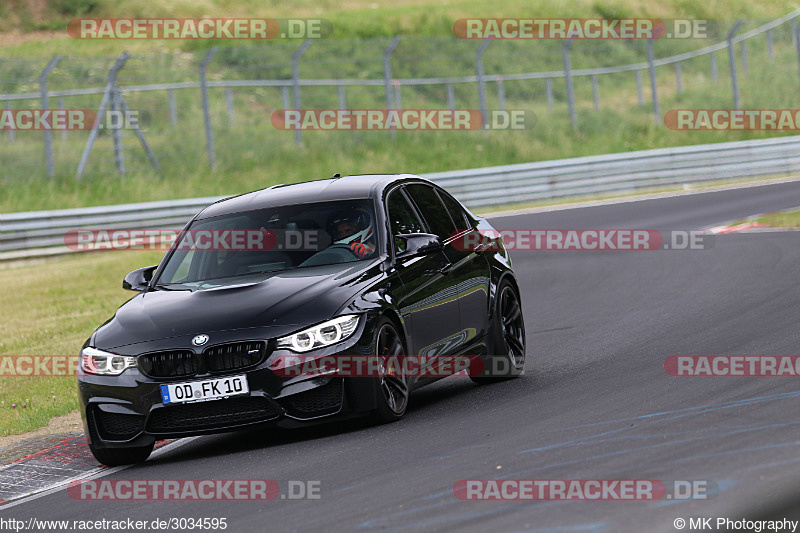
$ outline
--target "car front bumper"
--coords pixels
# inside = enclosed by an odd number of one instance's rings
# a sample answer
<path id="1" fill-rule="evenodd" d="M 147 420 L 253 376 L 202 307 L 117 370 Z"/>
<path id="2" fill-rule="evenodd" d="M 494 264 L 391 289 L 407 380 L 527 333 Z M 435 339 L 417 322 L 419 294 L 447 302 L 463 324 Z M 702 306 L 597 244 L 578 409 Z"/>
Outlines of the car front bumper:
<path id="1" fill-rule="evenodd" d="M 213 374 L 200 374 L 189 377 L 149 377 L 139 367 L 131 368 L 116 376 L 78 373 L 78 387 L 85 432 L 95 448 L 120 448 L 146 446 L 158 440 L 226 432 L 253 426 L 295 427 L 367 414 L 377 406 L 375 378 L 365 377 L 313 376 L 282 376 L 273 371 L 271 365 L 276 358 L 293 354 L 285 350 L 274 350 L 257 366 Z M 249 393 L 205 401 L 165 404 L 161 388 L 164 384 L 185 383 L 227 376 L 246 376 Z M 377 315 L 366 313 L 353 336 L 336 345 L 303 354 L 316 356 L 369 354 L 373 345 Z"/>

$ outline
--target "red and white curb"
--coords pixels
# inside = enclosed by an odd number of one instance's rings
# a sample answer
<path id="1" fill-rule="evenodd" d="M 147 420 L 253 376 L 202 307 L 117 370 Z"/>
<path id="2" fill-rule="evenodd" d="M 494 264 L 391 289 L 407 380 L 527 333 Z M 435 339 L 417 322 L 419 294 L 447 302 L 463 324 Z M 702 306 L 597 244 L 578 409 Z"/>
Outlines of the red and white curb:
<path id="1" fill-rule="evenodd" d="M 734 233 L 753 230 L 759 228 L 768 228 L 768 225 L 758 222 L 747 222 L 735 225 L 721 225 L 708 228 L 704 231 L 716 235 Z"/>
<path id="2" fill-rule="evenodd" d="M 711 227 L 705 228 L 704 231 L 713 234 L 726 234 L 742 232 L 754 233 L 757 232 L 775 232 L 800 231 L 800 228 L 796 228 L 774 227 L 758 221 L 760 219 L 770 215 L 778 214 L 791 213 L 797 211 L 800 207 L 791 208 L 767 213 L 763 213 L 752 215 L 744 219 L 737 219 L 743 221 L 735 225 L 735 221 L 731 221 Z"/>

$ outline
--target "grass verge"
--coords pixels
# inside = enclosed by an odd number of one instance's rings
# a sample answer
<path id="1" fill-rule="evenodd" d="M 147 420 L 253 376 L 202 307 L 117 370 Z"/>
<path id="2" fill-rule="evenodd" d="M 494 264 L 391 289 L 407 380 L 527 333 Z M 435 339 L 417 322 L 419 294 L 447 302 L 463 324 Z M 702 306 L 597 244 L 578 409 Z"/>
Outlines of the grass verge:
<path id="1" fill-rule="evenodd" d="M 0 322 L 4 327 L 4 334 L 0 340 L 0 361 L 6 356 L 21 355 L 76 355 L 85 340 L 95 328 L 113 314 L 118 307 L 134 294 L 121 288 L 121 281 L 125 274 L 137 267 L 159 262 L 163 252 L 137 252 L 123 253 L 94 253 L 7 264 L 0 269 L 0 286 L 6 287 L 3 304 L 0 308 Z M 78 406 L 75 376 L 45 377 L 0 376 L 0 436 L 25 432 L 47 425 L 50 418 L 74 411 Z"/>
<path id="2" fill-rule="evenodd" d="M 797 209 L 768 214 L 764 216 L 752 220 L 748 219 L 747 222 L 756 222 L 770 227 L 781 228 L 800 228 L 800 208 L 795 208 Z"/>
<path id="3" fill-rule="evenodd" d="M 721 131 L 674 131 L 654 123 L 648 89 L 644 105 L 638 106 L 634 73 L 623 73 L 599 78 L 600 111 L 593 111 L 590 78 L 575 78 L 578 130 L 571 128 L 563 80 L 554 81 L 554 109 L 548 109 L 543 80 L 506 81 L 504 85 L 506 109 L 528 109 L 539 119 L 531 129 L 519 131 L 428 132 L 371 132 L 325 131 L 304 133 L 301 147 L 294 144 L 294 132 L 274 129 L 270 121 L 271 113 L 283 107 L 280 91 L 274 88 L 238 88 L 233 91 L 234 120 L 228 116 L 225 96 L 219 88 L 210 91 L 211 119 L 215 137 L 217 169 L 210 171 L 198 90 L 176 91 L 177 123 L 170 123 L 167 94 L 158 92 L 125 94 L 129 107 L 142 113 L 146 136 L 164 171 L 155 175 L 131 131 L 123 131 L 127 176 L 116 174 L 110 134 L 99 135 L 82 182 L 74 177 L 87 136 L 83 134 L 54 135 L 55 179 L 46 178 L 42 132 L 18 132 L 14 141 L 0 141 L 0 212 L 52 209 L 247 192 L 273 184 L 324 178 L 333 174 L 431 172 L 665 147 L 771 137 L 777 132 Z M 422 11 L 420 2 L 408 0 L 388 6 L 357 1 L 341 12 L 331 3 L 315 13 L 310 3 L 301 2 L 289 11 L 271 11 L 270 15 L 340 16 L 343 33 L 339 40 L 311 47 L 303 60 L 302 77 L 381 77 L 381 44 L 353 40 L 383 35 L 412 25 Z M 797 54 L 785 29 L 775 31 L 774 57 L 769 58 L 763 39 L 748 43 L 749 68 L 739 70 L 742 108 L 800 108 L 796 70 Z M 628 1 L 612 3 L 575 0 L 567 5 L 545 9 L 535 16 L 694 16 L 711 19 L 772 17 L 788 12 L 786 5 L 767 12 L 764 6 L 745 0 L 727 6 L 678 1 L 664 6 Z M 682 63 L 682 92 L 678 93 L 674 68 L 658 68 L 658 89 L 662 110 L 689 108 L 728 108 L 732 101 L 727 62 L 718 59 L 718 81 L 711 80 L 708 56 Z M 392 75 L 402 77 L 474 72 L 474 47 L 448 40 L 417 42 L 408 37 L 398 49 Z M 277 43 L 262 47 L 227 47 L 214 62 L 211 79 L 287 78 L 286 64 L 296 43 Z M 487 73 L 560 69 L 559 42 L 495 42 L 487 51 Z M 196 81 L 196 62 L 202 53 L 157 48 L 128 61 L 124 70 L 124 84 L 173 80 L 185 74 Z M 574 68 L 642 61 L 641 43 L 582 43 L 573 47 Z M 68 78 L 53 77 L 51 88 L 66 88 L 77 82 L 102 85 L 110 59 L 98 64 L 68 56 L 57 68 Z M 478 14 L 526 16 L 531 10 L 520 2 L 496 8 L 479 1 L 456 0 L 440 15 L 448 20 Z M 448 102 L 445 87 L 408 86 L 402 89 L 403 108 L 442 108 Z M 44 66 L 0 58 L 0 72 L 10 79 L 28 79 L 24 86 L 4 86 L 6 92 L 36 90 L 30 83 Z M 383 87 L 347 87 L 346 100 L 349 107 L 384 108 Z M 264 15 L 256 2 L 207 2 L 198 10 L 210 15 Z M 336 93 L 327 88 L 303 87 L 303 107 L 326 108 L 339 106 Z M 97 1 L 97 17 L 117 13 L 138 17 L 149 12 L 143 3 L 121 0 L 116 6 Z M 73 43 L 69 46 L 84 46 L 92 54 L 115 55 L 132 42 Z M 51 52 L 74 53 L 70 48 L 49 50 L 27 42 L 8 52 L 45 60 Z M 456 106 L 473 109 L 478 105 L 475 85 L 454 86 Z M 411 35 L 442 35 L 439 17 L 422 20 Z M 70 96 L 65 103 L 72 108 L 97 109 L 98 96 Z M 160 8 L 157 17 L 193 12 L 186 2 Z M 659 57 L 669 53 L 664 47 L 696 48 L 704 43 L 659 41 Z M 499 109 L 499 90 L 494 83 L 488 85 L 488 109 Z M 395 16 L 404 22 L 398 26 L 380 24 Z M 332 46 L 349 60 L 333 61 Z M 357 29 L 375 24 L 374 35 Z"/>

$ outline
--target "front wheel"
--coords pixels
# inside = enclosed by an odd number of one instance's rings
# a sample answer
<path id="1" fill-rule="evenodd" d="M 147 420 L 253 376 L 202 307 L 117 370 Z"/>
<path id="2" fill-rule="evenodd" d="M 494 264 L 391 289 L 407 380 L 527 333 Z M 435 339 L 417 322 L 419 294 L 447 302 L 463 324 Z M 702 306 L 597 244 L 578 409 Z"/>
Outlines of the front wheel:
<path id="1" fill-rule="evenodd" d="M 90 450 L 96 459 L 102 464 L 108 466 L 117 466 L 133 464 L 144 462 L 148 458 L 152 452 L 154 447 L 154 443 L 146 446 L 122 448 L 97 448 L 90 443 L 89 446 Z"/>
<path id="2" fill-rule="evenodd" d="M 374 422 L 385 423 L 399 420 L 404 415 L 407 408 L 410 393 L 408 379 L 402 372 L 398 372 L 397 361 L 405 355 L 403 340 L 393 322 L 384 316 L 379 323 L 375 344 L 375 353 L 380 360 L 380 375 L 374 379 L 376 389 L 375 393 L 378 405 L 371 416 Z"/>
<path id="3" fill-rule="evenodd" d="M 492 339 L 493 352 L 486 358 L 484 370 L 479 376 L 472 376 L 473 381 L 480 384 L 491 383 L 521 376 L 524 371 L 525 355 L 526 351 L 524 319 L 518 294 L 511 283 L 505 280 L 500 285 L 496 302 L 496 306 L 492 323 Z"/>

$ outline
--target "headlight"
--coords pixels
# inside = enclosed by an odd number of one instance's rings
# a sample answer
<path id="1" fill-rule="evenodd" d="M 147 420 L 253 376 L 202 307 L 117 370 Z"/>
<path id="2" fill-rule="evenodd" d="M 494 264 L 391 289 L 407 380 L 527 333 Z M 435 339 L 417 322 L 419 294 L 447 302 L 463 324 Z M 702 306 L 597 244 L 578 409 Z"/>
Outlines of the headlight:
<path id="1" fill-rule="evenodd" d="M 304 352 L 337 343 L 351 336 L 355 331 L 358 323 L 359 315 L 345 315 L 325 322 L 321 324 L 286 337 L 279 338 L 277 342 L 277 348 L 282 348 L 289 349 L 296 352 Z"/>
<path id="2" fill-rule="evenodd" d="M 104 375 L 118 375 L 127 369 L 135 367 L 136 363 L 135 357 L 129 356 L 123 356 L 110 353 L 91 347 L 87 347 L 82 350 L 80 360 L 81 369 L 87 374 Z"/>

